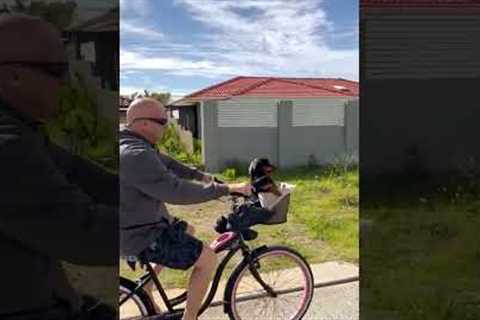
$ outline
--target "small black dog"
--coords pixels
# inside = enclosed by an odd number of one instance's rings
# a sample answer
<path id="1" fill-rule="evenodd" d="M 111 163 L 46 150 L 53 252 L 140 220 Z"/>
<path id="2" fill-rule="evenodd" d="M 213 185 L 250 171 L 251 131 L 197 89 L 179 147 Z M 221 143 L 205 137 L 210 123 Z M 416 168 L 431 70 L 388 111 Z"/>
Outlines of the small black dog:
<path id="1" fill-rule="evenodd" d="M 267 158 L 254 158 L 250 163 L 248 171 L 250 177 L 250 181 L 253 187 L 255 195 L 258 195 L 259 192 L 271 192 L 278 196 L 281 195 L 277 187 L 272 178 L 272 174 L 275 168 L 270 162 Z"/>
<path id="2" fill-rule="evenodd" d="M 219 234 L 228 231 L 240 231 L 246 240 L 250 240 L 256 238 L 257 232 L 249 228 L 257 224 L 261 224 L 269 219 L 272 213 L 268 210 L 261 207 L 260 201 L 258 199 L 258 193 L 263 192 L 272 192 L 278 195 L 280 194 L 271 176 L 275 167 L 265 158 L 255 158 L 250 163 L 248 170 L 253 191 L 253 195 L 243 204 L 235 208 L 233 212 L 225 216 L 220 217 L 216 222 L 215 229 Z"/>

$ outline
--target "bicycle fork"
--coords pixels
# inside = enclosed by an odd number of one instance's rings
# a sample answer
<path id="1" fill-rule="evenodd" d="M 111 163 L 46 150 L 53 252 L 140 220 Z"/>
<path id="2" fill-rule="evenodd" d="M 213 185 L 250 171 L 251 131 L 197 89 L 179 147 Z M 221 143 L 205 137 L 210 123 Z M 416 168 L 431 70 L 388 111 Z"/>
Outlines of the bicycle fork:
<path id="1" fill-rule="evenodd" d="M 248 260 L 249 265 L 249 269 L 254 278 L 271 297 L 275 298 L 279 295 L 266 283 L 265 282 L 261 277 L 260 272 L 259 274 L 258 269 L 260 269 L 260 263 L 257 261 L 253 261 L 251 258 L 249 262 Z"/>

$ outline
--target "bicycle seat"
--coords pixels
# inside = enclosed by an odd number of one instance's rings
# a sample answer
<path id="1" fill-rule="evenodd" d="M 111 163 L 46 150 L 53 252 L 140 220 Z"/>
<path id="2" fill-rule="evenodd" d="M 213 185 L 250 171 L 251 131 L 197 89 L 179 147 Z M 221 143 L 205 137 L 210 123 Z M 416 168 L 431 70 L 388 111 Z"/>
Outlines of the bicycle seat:
<path id="1" fill-rule="evenodd" d="M 238 233 L 232 232 L 225 232 L 220 235 L 210 244 L 210 248 L 214 250 L 215 253 L 228 249 L 239 237 Z"/>

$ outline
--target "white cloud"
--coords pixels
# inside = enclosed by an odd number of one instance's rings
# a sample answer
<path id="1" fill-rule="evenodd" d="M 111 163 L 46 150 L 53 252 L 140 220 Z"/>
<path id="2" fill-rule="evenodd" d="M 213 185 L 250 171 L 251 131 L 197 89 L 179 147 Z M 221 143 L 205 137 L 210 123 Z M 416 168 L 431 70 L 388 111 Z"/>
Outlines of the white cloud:
<path id="1" fill-rule="evenodd" d="M 120 28 L 121 36 L 132 35 L 136 35 L 148 39 L 160 39 L 164 38 L 164 34 L 153 28 L 146 26 L 141 25 L 138 21 L 136 23 L 129 20 L 121 20 L 120 23 Z"/>
<path id="2" fill-rule="evenodd" d="M 167 71 L 172 74 L 181 75 L 197 75 L 199 74 L 213 76 L 229 74 L 228 75 L 234 74 L 237 68 L 225 66 L 217 65 L 213 61 L 207 60 L 203 60 L 195 61 L 178 57 L 149 57 L 141 53 L 139 53 L 125 49 L 120 51 L 120 65 L 122 70 L 154 70 Z"/>
<path id="3" fill-rule="evenodd" d="M 146 90 L 150 92 L 170 92 L 167 87 L 166 87 L 162 85 L 148 85 L 141 87 L 143 86 L 136 86 L 120 85 L 120 94 L 123 95 L 129 95 L 136 92 L 139 93 L 143 93 L 145 89 Z"/>
<path id="4" fill-rule="evenodd" d="M 120 0 L 120 10 L 121 20 L 135 19 L 144 18 L 148 17 L 151 13 L 150 7 L 151 1 L 143 0 Z"/>
<path id="5" fill-rule="evenodd" d="M 120 94 L 123 95 L 129 95 L 136 92 L 143 92 L 143 89 L 145 89 L 140 87 L 126 86 L 122 86 L 121 84 L 120 89 Z"/>
<path id="6" fill-rule="evenodd" d="M 240 75 L 317 76 L 345 77 L 358 80 L 358 50 L 338 50 L 328 47 L 327 40 L 335 37 L 336 29 L 322 8 L 322 0 L 300 0 L 296 1 L 284 0 L 176 0 L 175 4 L 188 10 L 192 18 L 200 22 L 209 30 L 208 34 L 204 34 L 201 39 L 202 46 L 180 43 L 170 40 L 152 47 L 127 46 L 121 49 L 121 68 L 125 70 L 161 70 L 171 74 L 178 75 L 210 77 Z M 353 36 L 350 31 L 337 34 L 341 37 Z"/>

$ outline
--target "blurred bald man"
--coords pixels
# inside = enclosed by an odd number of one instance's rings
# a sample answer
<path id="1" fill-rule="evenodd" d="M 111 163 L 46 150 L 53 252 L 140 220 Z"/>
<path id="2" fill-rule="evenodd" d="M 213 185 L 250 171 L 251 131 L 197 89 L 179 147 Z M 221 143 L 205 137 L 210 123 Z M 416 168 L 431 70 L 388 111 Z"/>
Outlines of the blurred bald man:
<path id="1" fill-rule="evenodd" d="M 51 143 L 42 131 L 42 124 L 56 114 L 58 106 L 61 87 L 66 84 L 68 76 L 68 65 L 66 55 L 59 33 L 49 24 L 37 18 L 15 15 L 0 15 L 0 118 L 0 242 L 2 285 L 3 294 L 0 304 L 0 319 L 72 319 L 81 313 L 81 301 L 69 284 L 60 264 L 60 260 L 86 265 L 116 265 L 115 253 L 118 246 L 118 238 L 115 232 L 118 227 L 117 194 L 113 191 L 118 180 L 95 165 L 73 156 Z"/>
<path id="2" fill-rule="evenodd" d="M 169 215 L 165 203 L 178 204 L 195 204 L 215 199 L 233 192 L 249 194 L 251 187 L 247 184 L 238 184 L 224 185 L 213 182 L 210 175 L 188 167 L 160 152 L 156 148 L 156 144 L 160 142 L 167 127 L 168 119 L 165 107 L 158 100 L 145 98 L 132 101 L 127 111 L 127 127 L 120 132 L 120 223 L 121 253 L 125 256 L 138 256 L 142 259 L 157 264 L 156 272 L 163 266 L 175 269 L 186 270 L 193 266 L 193 270 L 190 280 L 186 307 L 183 320 L 196 320 L 201 305 L 216 265 L 216 257 L 212 249 L 193 236 L 194 228 L 187 223 Z"/>

